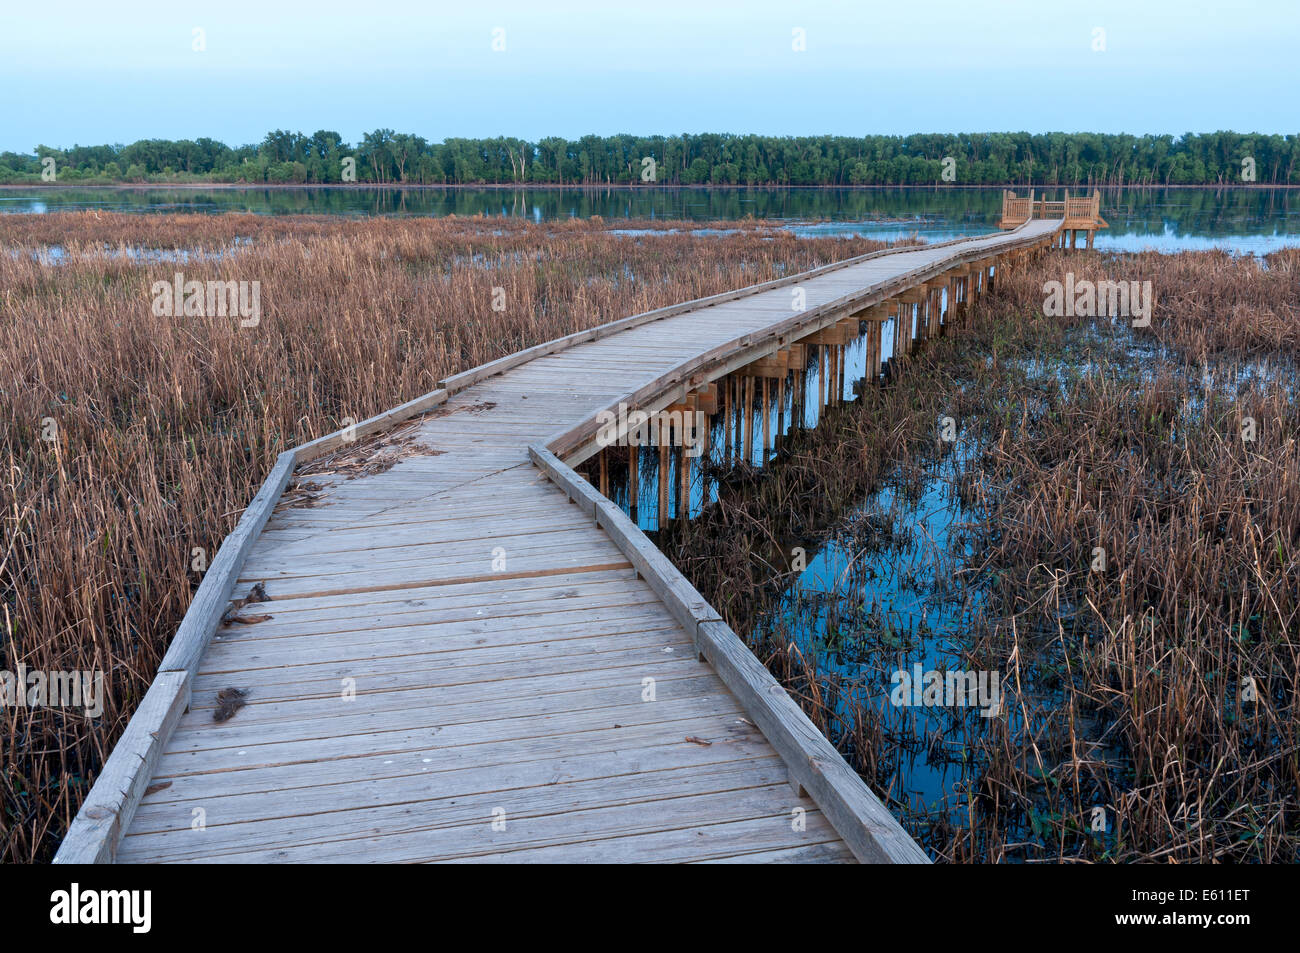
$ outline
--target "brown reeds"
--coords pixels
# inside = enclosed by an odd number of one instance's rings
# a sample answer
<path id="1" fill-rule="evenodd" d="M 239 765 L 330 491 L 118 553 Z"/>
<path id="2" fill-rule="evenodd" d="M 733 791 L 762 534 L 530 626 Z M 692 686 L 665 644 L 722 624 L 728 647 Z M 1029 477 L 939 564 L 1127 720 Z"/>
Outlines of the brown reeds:
<path id="1" fill-rule="evenodd" d="M 296 219 L 249 216 L 145 216 L 83 213 L 45 216 L 0 216 L 0 393 L 3 397 L 3 491 L 0 495 L 0 670 L 103 671 L 107 693 L 103 715 L 93 720 L 74 710 L 13 706 L 0 713 L 0 861 L 47 860 L 148 684 L 204 570 L 281 451 L 430 391 L 441 378 L 542 341 L 634 313 L 769 279 L 881 247 L 868 240 L 803 239 L 752 224 L 726 235 L 659 234 L 619 236 L 602 222 L 538 225 L 503 219 Z M 189 280 L 260 281 L 262 315 L 257 327 L 242 327 L 239 318 L 155 317 L 151 283 L 170 281 L 178 270 Z M 144 254 L 147 249 L 186 249 L 188 256 Z"/>
<path id="2" fill-rule="evenodd" d="M 934 857 L 952 861 L 1295 861 L 1300 854 L 1300 741 L 1297 736 L 1300 641 L 1300 426 L 1296 405 L 1300 285 L 1294 280 L 1298 253 L 1290 249 L 1259 261 L 1216 253 L 1120 256 L 1060 252 L 1003 271 L 970 333 L 941 339 L 914 355 L 905 373 L 807 434 L 795 435 L 765 476 L 733 475 L 723 498 L 694 523 L 665 536 L 661 543 L 703 593 L 743 632 L 875 789 L 894 795 L 893 806 Z M 926 583 L 944 598 L 983 605 L 976 621 L 955 634 L 967 668 L 999 671 L 1010 703 L 1003 717 L 988 720 L 949 710 L 941 729 L 888 705 L 881 681 L 896 660 L 875 617 L 851 619 L 864 645 L 856 678 L 809 644 L 810 609 L 780 603 L 793 576 L 783 573 L 793 544 L 812 551 L 884 482 L 905 494 L 950 451 L 935 435 L 940 415 L 957 418 L 972 452 L 955 465 L 953 494 L 965 502 L 972 553 L 952 580 Z M 1155 305 L 1151 329 L 1130 329 L 1127 319 L 1044 318 L 1045 282 L 1063 280 L 1068 270 L 1076 280 L 1152 281 Z M 910 803 L 900 779 L 919 752 L 952 764 L 958 781 L 942 805 Z M 899 523 L 886 511 L 863 531 L 893 559 L 923 527 Z M 922 583 L 934 569 L 924 556 L 913 568 Z"/>

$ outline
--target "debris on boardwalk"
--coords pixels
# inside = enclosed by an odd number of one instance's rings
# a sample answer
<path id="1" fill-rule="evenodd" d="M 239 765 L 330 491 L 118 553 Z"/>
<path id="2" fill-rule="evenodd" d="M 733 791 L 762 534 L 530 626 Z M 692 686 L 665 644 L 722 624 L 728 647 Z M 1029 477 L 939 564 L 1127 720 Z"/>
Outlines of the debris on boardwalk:
<path id="1" fill-rule="evenodd" d="M 263 583 L 259 582 L 253 586 L 245 597 L 232 601 L 222 618 L 221 622 L 223 626 L 235 624 L 249 625 L 271 620 L 272 616 L 268 614 L 244 616 L 236 615 L 240 610 L 248 605 L 272 601 Z"/>
<path id="2" fill-rule="evenodd" d="M 286 509 L 315 507 L 321 504 L 323 492 L 326 488 L 324 484 L 311 480 L 305 480 L 295 477 L 291 485 L 282 496 L 275 508 L 275 512 L 280 512 Z"/>
<path id="3" fill-rule="evenodd" d="M 384 473 L 404 459 L 416 456 L 437 456 L 445 452 L 417 442 L 416 432 L 424 422 L 420 417 L 366 441 L 353 441 L 333 453 L 323 456 L 300 468 L 299 475 L 332 475 L 344 477 L 348 480 Z M 311 501 L 301 505 L 315 505 L 316 496 Z M 321 489 L 316 483 L 314 489 Z"/>
<path id="4" fill-rule="evenodd" d="M 213 715 L 213 720 L 218 723 L 229 721 L 246 703 L 247 692 L 236 687 L 228 687 L 221 690 L 217 696 L 217 705 Z"/>

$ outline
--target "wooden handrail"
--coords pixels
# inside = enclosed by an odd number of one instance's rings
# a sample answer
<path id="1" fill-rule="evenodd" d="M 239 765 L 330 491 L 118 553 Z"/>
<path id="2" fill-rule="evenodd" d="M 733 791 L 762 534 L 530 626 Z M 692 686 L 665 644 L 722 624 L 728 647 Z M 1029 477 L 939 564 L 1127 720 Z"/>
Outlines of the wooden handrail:
<path id="1" fill-rule="evenodd" d="M 1018 197 L 1010 190 L 1004 190 L 1000 224 L 1005 228 L 1013 227 L 1035 218 L 1085 220 L 1103 227 L 1100 217 L 1100 191 L 1095 189 L 1090 196 L 1070 196 L 1067 192 L 1064 198 L 1059 200 L 1034 199 L 1033 189 L 1028 197 Z"/>

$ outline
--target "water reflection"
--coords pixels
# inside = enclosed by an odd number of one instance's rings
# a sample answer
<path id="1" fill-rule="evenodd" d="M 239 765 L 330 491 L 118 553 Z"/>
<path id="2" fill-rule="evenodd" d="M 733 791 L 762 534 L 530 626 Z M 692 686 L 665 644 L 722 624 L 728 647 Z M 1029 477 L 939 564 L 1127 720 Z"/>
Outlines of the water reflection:
<path id="1" fill-rule="evenodd" d="M 0 188 L 0 211 L 35 213 L 78 209 L 153 212 L 438 216 L 502 215 L 540 222 L 576 218 L 716 221 L 755 218 L 781 221 L 805 235 L 855 235 L 887 239 L 916 234 L 933 241 L 993 231 L 1001 208 L 1001 189 L 951 187 L 864 189 L 828 188 L 751 188 L 721 189 L 663 188 L 551 189 L 495 187 L 471 188 L 347 187 L 278 188 Z M 1286 189 L 1149 189 L 1102 189 L 1102 209 L 1111 229 L 1099 233 L 1097 247 L 1112 250 L 1176 250 L 1215 247 L 1258 254 L 1300 241 L 1300 193 Z M 1039 197 L 1061 198 L 1065 189 L 1038 190 Z"/>

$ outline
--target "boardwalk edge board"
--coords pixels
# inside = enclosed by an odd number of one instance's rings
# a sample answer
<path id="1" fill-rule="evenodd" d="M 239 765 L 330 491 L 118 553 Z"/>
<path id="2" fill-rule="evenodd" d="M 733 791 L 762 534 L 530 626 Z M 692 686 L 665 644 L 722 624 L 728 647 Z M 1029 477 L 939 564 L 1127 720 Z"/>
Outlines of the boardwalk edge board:
<path id="1" fill-rule="evenodd" d="M 298 465 L 434 408 L 462 389 L 540 357 L 664 318 L 792 284 L 880 257 L 957 245 L 998 233 L 926 245 L 887 248 L 760 284 L 635 315 L 535 346 L 440 381 L 437 389 L 366 420 L 281 453 L 264 483 L 221 545 L 170 644 L 153 682 L 102 768 L 55 855 L 54 863 L 112 863 L 164 746 L 189 703 L 193 675 L 223 615 L 244 562 Z M 696 642 L 696 648 L 753 715 L 788 765 L 793 783 L 813 797 L 860 861 L 929 862 L 911 838 L 699 593 L 622 512 L 562 462 L 595 429 L 595 416 L 528 449 L 531 460 L 602 526 Z M 1030 222 L 1004 232 L 998 251 L 978 249 L 902 275 L 715 348 L 686 362 L 625 399 L 660 397 L 704 367 L 726 368 L 780 347 L 786 334 L 828 326 L 848 308 L 855 311 L 883 299 L 900 284 L 914 285 L 918 275 L 929 277 L 1015 249 L 1044 244 L 1042 235 L 1013 240 Z"/>
<path id="2" fill-rule="evenodd" d="M 110 755 L 56 853 L 54 863 L 111 862 L 156 765 L 157 758 L 180 717 L 188 707 L 192 677 L 224 613 L 249 549 L 264 527 L 297 466 L 444 403 L 449 395 L 441 388 L 358 423 L 281 453 L 265 481 L 242 515 L 234 531 L 223 540 L 165 654 L 155 680 Z"/>
<path id="3" fill-rule="evenodd" d="M 996 253 L 981 249 L 935 264 L 927 265 L 794 315 L 759 332 L 742 335 L 708 351 L 688 359 L 666 374 L 608 406 L 603 412 L 616 412 L 621 404 L 656 411 L 684 397 L 686 391 L 774 352 L 794 340 L 837 323 L 848 312 L 860 311 L 894 297 L 903 290 L 940 276 L 962 265 L 975 265 L 986 259 L 994 259 L 1007 252 L 1040 244 L 1043 238 L 1035 236 L 1024 240 L 1003 244 Z M 595 415 L 575 426 L 555 434 L 543 441 L 548 448 L 562 458 L 579 462 L 592 450 L 591 439 L 597 431 L 599 415 Z M 1026 226 L 1022 225 L 1005 234 L 1009 237 Z M 703 377 L 697 381 L 693 377 L 702 373 Z M 893 252 L 909 249 L 889 249 Z M 808 273 L 795 279 L 802 280 Z"/>
<path id="4" fill-rule="evenodd" d="M 916 250 L 941 248 L 970 241 L 970 236 L 922 246 L 896 246 L 871 252 L 770 281 L 675 304 L 603 324 L 521 350 L 439 381 L 439 387 L 450 395 L 489 378 L 520 366 L 540 357 L 546 356 L 626 330 L 691 311 L 766 292 L 878 258 Z M 1002 234 L 1011 235 L 1028 226 L 1026 222 Z"/>
<path id="5" fill-rule="evenodd" d="M 793 786 L 811 796 L 860 863 L 931 863 L 923 851 L 737 635 L 680 572 L 618 507 L 603 498 L 589 483 L 543 446 L 531 445 L 528 452 L 538 467 L 586 511 L 591 506 L 596 520 L 694 638 L 698 657 L 710 664 L 787 766 Z"/>
<path id="6" fill-rule="evenodd" d="M 131 819 L 167 740 L 190 701 L 190 677 L 186 671 L 171 671 L 158 674 L 127 726 L 68 831 L 54 859 L 54 863 L 111 863 L 121 838 Z"/>

